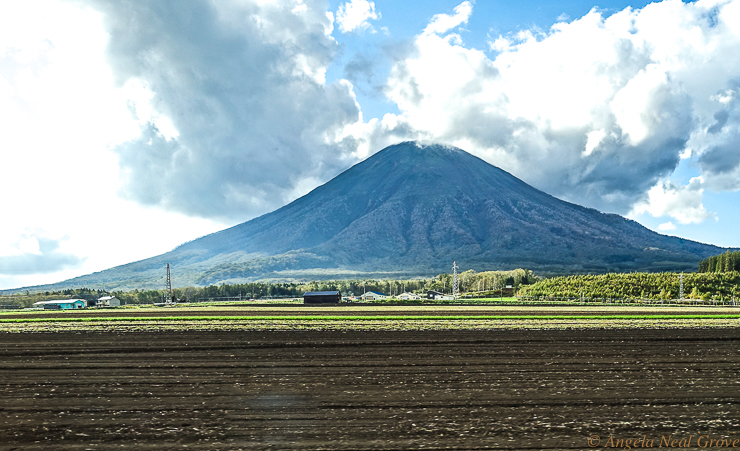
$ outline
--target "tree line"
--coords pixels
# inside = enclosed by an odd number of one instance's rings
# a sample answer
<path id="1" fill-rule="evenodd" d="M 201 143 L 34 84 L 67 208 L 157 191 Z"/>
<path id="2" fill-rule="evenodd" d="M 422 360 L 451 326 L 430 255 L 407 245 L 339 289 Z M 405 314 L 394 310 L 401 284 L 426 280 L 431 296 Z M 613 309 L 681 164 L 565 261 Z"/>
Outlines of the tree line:
<path id="1" fill-rule="evenodd" d="M 300 282 L 258 282 L 239 284 L 226 284 L 195 287 L 173 288 L 172 293 L 173 299 L 185 302 L 262 299 L 267 298 L 300 298 L 307 291 L 341 291 L 344 296 L 360 296 L 366 292 L 374 291 L 393 296 L 406 292 L 422 294 L 429 290 L 452 293 L 453 274 L 445 273 L 429 278 L 407 279 L 366 279 Z M 151 304 L 165 302 L 166 291 L 164 289 L 154 290 L 109 291 L 97 289 L 76 288 L 50 292 L 8 296 L 0 296 L 0 305 L 29 307 L 35 302 L 46 300 L 71 299 L 95 300 L 103 296 L 115 296 L 125 304 Z M 461 293 L 488 293 L 509 285 L 517 289 L 521 286 L 534 283 L 539 279 L 530 271 L 523 268 L 510 271 L 495 271 L 479 272 L 469 270 L 459 274 L 459 288 Z"/>
<path id="2" fill-rule="evenodd" d="M 727 272 L 740 271 L 740 251 L 731 252 L 729 250 L 722 254 L 710 257 L 699 262 L 699 273 L 723 273 Z"/>
<path id="3" fill-rule="evenodd" d="M 686 274 L 670 273 L 620 273 L 597 275 L 576 275 L 557 277 L 546 279 L 529 286 L 525 286 L 519 291 L 522 296 L 595 299 L 599 298 L 622 299 L 645 299 L 658 300 L 676 299 L 680 298 L 681 280 L 683 276 L 684 299 L 708 300 L 713 299 L 725 300 L 740 297 L 740 271 L 719 273 L 690 273 Z"/>
<path id="4" fill-rule="evenodd" d="M 339 291 L 345 296 L 358 296 L 371 291 L 393 296 L 406 292 L 423 294 L 430 290 L 451 293 L 453 280 L 453 275 L 445 273 L 431 278 L 411 279 L 365 279 L 298 282 L 259 282 L 240 284 L 226 284 L 197 287 L 176 288 L 171 291 L 174 299 L 186 302 L 275 298 L 301 298 L 306 291 Z M 540 280 L 530 271 L 523 268 L 510 271 L 498 271 L 478 272 L 469 270 L 459 274 L 460 293 L 468 293 L 483 290 L 491 291 L 509 285 L 516 288 Z M 114 293 L 119 299 L 127 304 L 149 304 L 164 301 L 164 290 L 131 291 Z"/>

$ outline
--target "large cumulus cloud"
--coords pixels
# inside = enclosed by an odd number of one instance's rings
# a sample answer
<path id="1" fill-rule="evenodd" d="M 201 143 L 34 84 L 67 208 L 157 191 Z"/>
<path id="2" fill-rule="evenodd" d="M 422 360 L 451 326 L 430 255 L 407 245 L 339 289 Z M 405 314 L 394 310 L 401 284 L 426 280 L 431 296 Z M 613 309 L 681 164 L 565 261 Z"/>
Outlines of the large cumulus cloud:
<path id="1" fill-rule="evenodd" d="M 402 112 L 375 122 L 365 138 L 370 147 L 379 147 L 402 129 L 409 137 L 457 144 L 550 193 L 591 207 L 626 214 L 639 205 L 642 211 L 664 212 L 686 223 L 713 217 L 701 206 L 701 189 L 740 190 L 740 153 L 737 146 L 740 129 L 740 89 L 740 1 L 701 1 L 694 3 L 669 0 L 637 10 L 627 9 L 609 16 L 596 9 L 575 21 L 558 23 L 546 32 L 531 30 L 491 39 L 489 50 L 467 47 L 457 28 L 474 12 L 466 1 L 451 15 L 435 17 L 427 28 L 415 38 L 414 48 L 396 62 L 386 84 L 386 93 Z M 690 158 L 700 168 L 702 177 L 695 179 L 691 188 L 672 185 L 667 181 L 683 158 Z M 656 205 L 671 196 L 656 196 L 657 189 L 689 197 L 690 210 Z"/>
<path id="2" fill-rule="evenodd" d="M 704 190 L 740 190 L 740 154 L 736 145 L 740 132 L 740 0 L 684 2 L 672 0 L 610 14 L 595 9 L 577 20 L 557 23 L 548 31 L 532 30 L 491 38 L 485 50 L 466 45 L 462 31 L 475 11 L 473 2 L 463 2 L 447 14 L 437 14 L 409 45 L 394 45 L 393 62 L 382 92 L 401 112 L 363 121 L 350 81 L 325 82 L 325 74 L 338 52 L 334 24 L 327 2 L 316 0 L 193 2 L 128 0 L 122 1 L 88 0 L 105 15 L 110 36 L 107 55 L 120 84 L 131 93 L 131 110 L 141 123 L 140 137 L 116 147 L 125 176 L 124 195 L 135 200 L 190 214 L 232 221 L 246 219 L 284 204 L 371 153 L 401 140 L 414 139 L 456 144 L 548 192 L 574 202 L 616 213 L 642 212 L 667 215 L 686 225 L 714 217 L 701 203 Z M 377 63 L 356 58 L 347 67 L 348 79 L 377 79 Z M 361 23 L 382 18 L 372 2 L 344 2 L 337 25 L 347 29 L 350 5 L 364 5 Z M 671 177 L 683 159 L 696 171 L 691 187 Z"/>
<path id="3" fill-rule="evenodd" d="M 131 93 L 131 110 L 142 123 L 141 136 L 115 148 L 126 175 L 124 195 L 137 201 L 195 215 L 232 220 L 245 219 L 281 205 L 318 180 L 325 180 L 348 165 L 347 155 L 355 149 L 342 140 L 344 127 L 359 120 L 359 110 L 350 83 L 343 81 L 327 84 L 324 75 L 338 44 L 330 35 L 334 23 L 324 1 L 310 0 L 263 2 L 159 1 L 131 0 L 90 2 L 103 13 L 110 36 L 108 51 L 110 63 L 120 85 Z"/>

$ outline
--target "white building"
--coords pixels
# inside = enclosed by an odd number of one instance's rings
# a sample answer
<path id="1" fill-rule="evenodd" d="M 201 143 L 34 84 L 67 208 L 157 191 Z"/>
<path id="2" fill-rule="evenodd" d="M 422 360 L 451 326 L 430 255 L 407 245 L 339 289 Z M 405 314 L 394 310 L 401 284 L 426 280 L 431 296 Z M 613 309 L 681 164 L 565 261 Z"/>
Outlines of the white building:
<path id="1" fill-rule="evenodd" d="M 388 299 L 389 296 L 385 294 L 377 292 L 370 291 L 363 294 L 361 297 L 364 300 L 384 300 Z"/>
<path id="2" fill-rule="evenodd" d="M 445 294 L 443 293 L 432 290 L 427 291 L 427 299 L 434 300 L 455 300 L 454 296 Z"/>
<path id="3" fill-rule="evenodd" d="M 105 296 L 100 298 L 99 298 L 96 303 L 97 308 L 98 307 L 105 307 L 120 306 L 121 304 L 120 300 L 118 299 L 114 296 Z"/>
<path id="4" fill-rule="evenodd" d="M 405 292 L 397 296 L 397 299 L 402 300 L 420 300 L 421 296 L 417 294 L 413 293 Z"/>

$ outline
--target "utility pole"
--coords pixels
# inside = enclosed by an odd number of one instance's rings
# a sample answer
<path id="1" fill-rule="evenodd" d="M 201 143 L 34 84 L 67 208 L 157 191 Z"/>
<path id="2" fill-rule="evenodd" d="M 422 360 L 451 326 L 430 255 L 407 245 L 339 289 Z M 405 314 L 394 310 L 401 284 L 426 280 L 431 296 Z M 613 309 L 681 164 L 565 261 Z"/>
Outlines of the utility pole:
<path id="1" fill-rule="evenodd" d="M 452 293 L 454 298 L 457 299 L 459 296 L 459 279 L 457 271 L 458 267 L 454 261 L 453 262 L 453 267 L 452 265 L 453 272 Z"/>
<path id="2" fill-rule="evenodd" d="M 683 301 L 684 299 L 684 282 L 683 273 L 681 273 L 680 276 L 680 282 L 679 297 L 680 301 Z"/>

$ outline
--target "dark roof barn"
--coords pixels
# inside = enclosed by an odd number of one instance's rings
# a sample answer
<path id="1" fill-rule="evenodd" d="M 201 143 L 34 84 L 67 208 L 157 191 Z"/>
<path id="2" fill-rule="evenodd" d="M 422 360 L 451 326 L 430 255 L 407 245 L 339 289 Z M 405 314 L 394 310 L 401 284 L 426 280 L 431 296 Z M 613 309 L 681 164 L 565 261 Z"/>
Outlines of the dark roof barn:
<path id="1" fill-rule="evenodd" d="M 303 294 L 304 300 L 304 304 L 336 303 L 339 303 L 341 300 L 341 291 L 320 291 L 318 292 L 307 292 Z"/>

